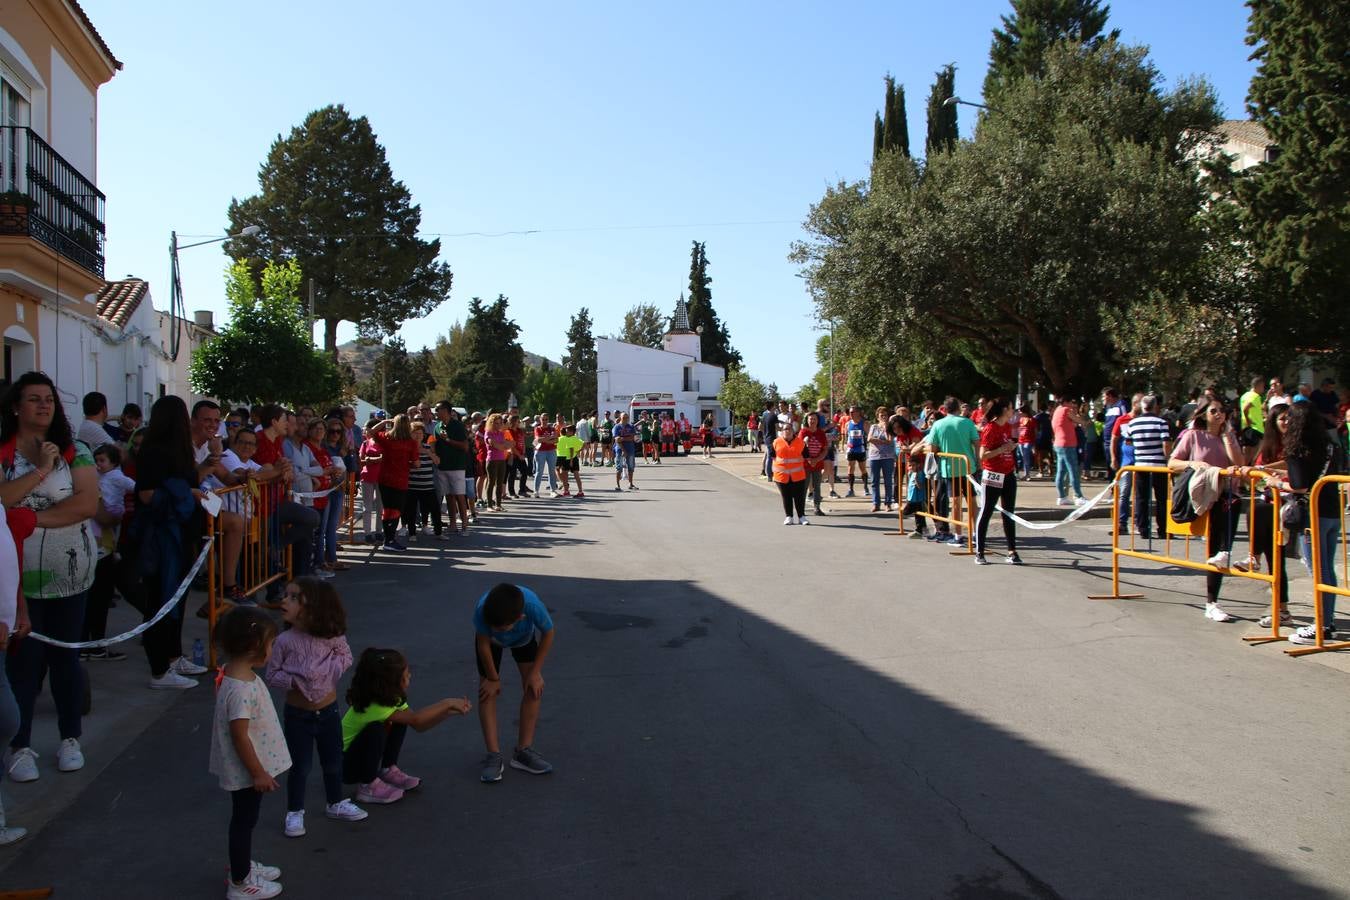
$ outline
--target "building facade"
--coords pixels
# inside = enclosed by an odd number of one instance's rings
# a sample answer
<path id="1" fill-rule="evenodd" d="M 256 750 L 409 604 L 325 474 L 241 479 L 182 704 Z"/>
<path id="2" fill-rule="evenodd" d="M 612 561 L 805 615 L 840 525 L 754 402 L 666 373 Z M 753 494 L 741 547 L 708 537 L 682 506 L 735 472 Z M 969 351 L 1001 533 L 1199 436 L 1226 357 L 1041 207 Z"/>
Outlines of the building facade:
<path id="1" fill-rule="evenodd" d="M 17 0 L 5 3 L 0 26 L 0 330 L 4 343 L 4 378 L 8 381 L 33 368 L 48 372 L 67 404 L 111 376 L 100 369 L 98 300 L 104 285 L 105 196 L 97 189 L 97 91 L 122 67 L 75 0 Z"/>
<path id="2" fill-rule="evenodd" d="M 701 362 L 701 335 L 690 329 L 685 301 L 681 298 L 677 305 L 670 329 L 664 337 L 662 349 L 649 348 L 609 338 L 597 338 L 597 410 L 601 413 L 619 411 L 629 412 L 635 407 L 642 409 L 669 409 L 677 418 L 682 414 L 696 425 L 710 414 L 718 426 L 729 425 L 729 416 L 717 399 L 725 374 L 724 368 Z"/>

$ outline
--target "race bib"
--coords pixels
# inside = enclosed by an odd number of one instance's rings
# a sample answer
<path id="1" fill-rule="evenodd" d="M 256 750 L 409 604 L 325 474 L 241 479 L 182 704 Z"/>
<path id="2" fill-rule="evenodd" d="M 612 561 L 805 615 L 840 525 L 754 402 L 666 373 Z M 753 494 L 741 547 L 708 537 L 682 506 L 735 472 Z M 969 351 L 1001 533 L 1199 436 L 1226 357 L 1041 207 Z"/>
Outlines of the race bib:
<path id="1" fill-rule="evenodd" d="M 1001 488 L 1003 486 L 1005 477 L 1004 473 L 995 472 L 988 470 L 983 470 L 983 484 L 990 487 L 997 487 Z"/>

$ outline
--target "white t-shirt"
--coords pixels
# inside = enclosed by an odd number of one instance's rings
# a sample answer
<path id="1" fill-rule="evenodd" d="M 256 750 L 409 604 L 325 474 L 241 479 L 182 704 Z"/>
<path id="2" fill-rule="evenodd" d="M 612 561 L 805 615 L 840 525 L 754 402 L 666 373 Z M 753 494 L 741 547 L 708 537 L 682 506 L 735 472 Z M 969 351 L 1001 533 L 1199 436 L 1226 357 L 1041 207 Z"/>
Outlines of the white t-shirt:
<path id="1" fill-rule="evenodd" d="M 118 467 L 99 474 L 99 484 L 100 492 L 104 505 L 110 513 L 121 514 L 125 511 L 125 499 L 126 495 L 135 491 L 135 482 Z"/>
<path id="2" fill-rule="evenodd" d="M 1290 396 L 1286 395 L 1272 395 L 1266 399 L 1266 409 L 1268 410 L 1278 405 L 1290 405 Z"/>
<path id="3" fill-rule="evenodd" d="M 262 678 L 256 677 L 246 682 L 224 675 L 217 691 L 213 727 L 209 771 L 218 776 L 221 789 L 232 791 L 252 787 L 252 777 L 235 750 L 230 731 L 230 722 L 241 719 L 248 720 L 248 736 L 259 762 L 267 773 L 274 777 L 289 769 L 292 763 L 273 702 Z"/>
<path id="4" fill-rule="evenodd" d="M 3 503 L 0 503 L 0 619 L 11 631 L 14 626 L 17 610 L 17 599 L 19 587 L 19 570 L 16 546 L 5 516 Z"/>
<path id="5" fill-rule="evenodd" d="M 222 495 L 223 508 L 247 518 L 251 517 L 253 510 L 252 498 L 247 486 L 238 490 L 234 490 Z M 247 461 L 241 460 L 233 450 L 226 450 L 221 456 L 221 466 L 231 473 L 237 473 L 241 470 L 250 473 L 258 471 L 263 468 L 251 459 Z M 208 479 L 212 490 L 219 490 L 225 486 L 213 476 Z"/>
<path id="6" fill-rule="evenodd" d="M 104 444 L 113 443 L 113 440 L 100 424 L 87 419 L 80 423 L 75 438 L 87 445 L 91 453 Z"/>

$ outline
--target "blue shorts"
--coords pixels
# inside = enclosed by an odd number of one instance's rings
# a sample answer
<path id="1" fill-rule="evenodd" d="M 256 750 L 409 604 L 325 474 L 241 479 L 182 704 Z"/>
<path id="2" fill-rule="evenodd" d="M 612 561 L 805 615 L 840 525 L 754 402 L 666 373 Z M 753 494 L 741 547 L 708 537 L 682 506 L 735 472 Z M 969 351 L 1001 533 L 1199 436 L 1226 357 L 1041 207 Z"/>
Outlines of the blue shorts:
<path id="1" fill-rule="evenodd" d="M 615 469 L 621 471 L 626 468 L 631 471 L 634 468 L 636 449 L 634 444 L 622 444 L 615 447 Z"/>

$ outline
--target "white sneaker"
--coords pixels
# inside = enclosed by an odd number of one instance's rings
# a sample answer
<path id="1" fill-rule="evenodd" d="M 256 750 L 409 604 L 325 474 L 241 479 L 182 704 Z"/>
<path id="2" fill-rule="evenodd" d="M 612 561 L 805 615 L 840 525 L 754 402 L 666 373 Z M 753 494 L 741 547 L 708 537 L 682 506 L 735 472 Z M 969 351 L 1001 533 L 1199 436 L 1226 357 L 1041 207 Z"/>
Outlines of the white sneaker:
<path id="1" fill-rule="evenodd" d="M 328 818 L 343 821 L 360 821 L 368 818 L 368 812 L 358 806 L 351 799 L 344 799 L 336 803 L 328 805 L 325 810 L 325 814 Z"/>
<path id="2" fill-rule="evenodd" d="M 250 864 L 250 877 L 255 877 L 262 880 L 270 882 L 274 882 L 279 880 L 281 876 L 281 870 L 277 867 L 265 865 L 253 859 Z"/>
<path id="3" fill-rule="evenodd" d="M 808 518 L 805 516 L 801 516 L 798 521 L 798 524 L 804 526 L 809 524 Z"/>
<path id="4" fill-rule="evenodd" d="M 1316 629 L 1314 625 L 1307 625 L 1299 628 L 1292 634 L 1288 636 L 1288 641 L 1293 644 L 1302 645 L 1316 645 Z M 1332 628 L 1328 627 L 1324 627 L 1323 632 L 1324 641 L 1330 641 L 1334 640 L 1334 632 Z"/>
<path id="5" fill-rule="evenodd" d="M 1080 506 L 1084 505 L 1088 502 L 1085 497 L 1079 496 L 1074 500 L 1073 505 Z"/>
<path id="6" fill-rule="evenodd" d="M 150 678 L 148 685 L 151 689 L 166 690 L 182 690 L 197 686 L 197 682 L 181 675 L 170 668 L 160 678 Z"/>
<path id="7" fill-rule="evenodd" d="M 783 521 L 783 525 L 786 526 L 795 524 L 795 519 L 791 516 L 787 516 Z"/>
<path id="8" fill-rule="evenodd" d="M 198 676 L 204 674 L 209 670 L 204 666 L 195 664 L 190 659 L 185 656 L 180 656 L 170 664 L 170 669 L 180 675 L 189 676 Z"/>
<path id="9" fill-rule="evenodd" d="M 1217 568 L 1224 569 L 1229 569 L 1231 560 L 1229 551 L 1220 551 L 1206 560 L 1208 564 Z"/>
<path id="10" fill-rule="evenodd" d="M 1061 507 L 1066 507 L 1075 505 L 1072 499 L 1066 496 L 1057 498 L 1056 502 L 1056 506 Z"/>
<path id="11" fill-rule="evenodd" d="M 285 816 L 284 825 L 284 836 L 293 838 L 304 836 L 306 833 L 304 822 L 304 810 L 298 811 L 288 811 Z"/>
<path id="12" fill-rule="evenodd" d="M 11 751 L 7 771 L 9 776 L 14 782 L 23 783 L 36 781 L 40 777 L 36 762 L 38 754 L 30 748 L 26 747 Z"/>
<path id="13" fill-rule="evenodd" d="M 283 887 L 278 883 L 259 878 L 252 873 L 239 883 L 228 882 L 226 900 L 268 900 L 280 894 Z"/>
<path id="14" fill-rule="evenodd" d="M 1232 620 L 1232 616 L 1228 614 L 1219 607 L 1217 603 L 1206 603 L 1205 617 L 1210 620 L 1217 622 L 1228 622 Z"/>
<path id="15" fill-rule="evenodd" d="M 323 579 L 331 579 L 336 577 L 335 573 L 334 571 L 322 568 L 316 568 L 312 574 L 316 577 Z"/>
<path id="16" fill-rule="evenodd" d="M 70 738 L 62 741 L 57 753 L 58 770 L 62 772 L 72 772 L 84 768 L 85 762 L 78 739 Z"/>

